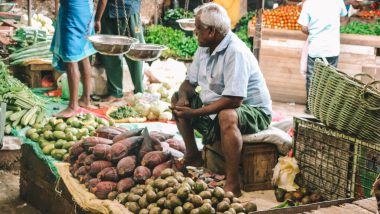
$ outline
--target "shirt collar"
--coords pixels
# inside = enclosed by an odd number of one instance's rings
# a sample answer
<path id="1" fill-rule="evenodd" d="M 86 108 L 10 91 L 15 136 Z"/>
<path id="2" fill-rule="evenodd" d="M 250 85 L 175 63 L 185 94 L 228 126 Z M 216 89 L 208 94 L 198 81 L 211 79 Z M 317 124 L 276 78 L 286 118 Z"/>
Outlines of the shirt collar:
<path id="1" fill-rule="evenodd" d="M 213 55 L 226 49 L 228 46 L 232 38 L 233 33 L 231 32 L 233 31 L 229 31 L 222 41 L 219 44 L 215 49 L 211 55 Z"/>

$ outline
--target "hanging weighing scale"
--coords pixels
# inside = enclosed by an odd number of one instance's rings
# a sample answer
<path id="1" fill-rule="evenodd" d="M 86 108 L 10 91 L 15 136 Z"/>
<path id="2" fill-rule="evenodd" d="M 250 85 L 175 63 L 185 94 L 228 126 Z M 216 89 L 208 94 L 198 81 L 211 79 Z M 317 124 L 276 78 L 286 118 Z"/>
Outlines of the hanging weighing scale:
<path id="1" fill-rule="evenodd" d="M 119 0 L 115 0 L 117 29 L 118 29 L 118 35 L 112 35 L 98 34 L 87 37 L 92 44 L 95 49 L 100 53 L 104 55 L 121 55 L 125 54 L 129 58 L 136 61 L 152 61 L 156 59 L 161 55 L 162 51 L 167 49 L 167 47 L 162 45 L 152 44 L 147 44 L 139 43 L 139 40 L 130 36 L 129 26 L 128 19 L 130 17 L 132 10 L 130 10 L 129 16 L 127 14 L 124 0 L 122 1 L 122 5 L 124 13 L 126 27 L 121 35 L 119 24 L 118 1 Z M 135 29 L 136 33 L 141 29 Z M 128 36 L 124 36 L 127 30 Z"/>
<path id="2" fill-rule="evenodd" d="M 195 29 L 195 18 L 185 18 L 183 19 L 179 19 L 175 21 L 180 25 L 178 26 L 182 27 L 180 28 L 186 31 L 194 31 Z M 188 11 L 189 4 L 189 0 L 186 0 L 185 5 L 185 11 Z M 203 4 L 203 1 L 202 2 Z"/>

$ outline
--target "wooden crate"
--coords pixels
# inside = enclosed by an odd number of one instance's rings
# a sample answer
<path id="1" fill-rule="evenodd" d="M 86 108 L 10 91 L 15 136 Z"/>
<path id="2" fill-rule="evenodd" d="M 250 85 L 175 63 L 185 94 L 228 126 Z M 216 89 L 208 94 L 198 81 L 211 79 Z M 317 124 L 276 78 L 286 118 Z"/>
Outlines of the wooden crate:
<path id="1" fill-rule="evenodd" d="M 275 145 L 269 144 L 254 144 L 246 143 L 243 147 L 242 157 L 243 175 L 243 191 L 249 191 L 264 190 L 273 189 L 271 182 L 273 175 L 273 168 L 275 167 L 278 158 L 277 149 Z"/>
<path id="2" fill-rule="evenodd" d="M 31 146 L 27 144 L 23 144 L 21 147 L 21 154 L 20 187 L 20 197 L 25 201 L 41 211 L 43 213 L 65 214 L 70 213 L 88 213 L 75 204 L 69 192 L 62 181 L 61 181 L 55 177 L 48 165 L 36 156 Z"/>
<path id="3" fill-rule="evenodd" d="M 42 78 L 46 75 L 52 75 L 54 80 L 54 86 L 56 86 L 57 79 L 60 77 L 61 73 L 57 71 L 49 64 L 30 64 L 32 65 L 22 66 L 18 66 L 14 68 L 13 72 L 14 76 L 31 88 L 40 88 L 41 86 L 41 82 Z"/>

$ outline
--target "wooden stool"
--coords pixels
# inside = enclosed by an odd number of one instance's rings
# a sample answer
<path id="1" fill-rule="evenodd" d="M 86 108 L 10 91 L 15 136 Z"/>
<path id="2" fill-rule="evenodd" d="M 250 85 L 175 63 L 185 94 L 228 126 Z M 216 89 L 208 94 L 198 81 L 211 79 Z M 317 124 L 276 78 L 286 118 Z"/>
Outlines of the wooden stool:
<path id="1" fill-rule="evenodd" d="M 22 66 L 16 66 L 13 72 L 15 77 L 17 78 L 31 88 L 40 88 L 41 86 L 41 81 L 44 76 L 50 74 L 53 76 L 54 82 L 54 86 L 56 86 L 56 82 L 59 77 L 61 73 L 57 71 L 49 64 L 30 64 L 32 65 Z"/>
<path id="2" fill-rule="evenodd" d="M 243 142 L 243 147 L 241 157 L 241 175 L 242 189 L 245 191 L 249 191 L 264 190 L 273 189 L 271 182 L 273 174 L 273 169 L 277 163 L 278 155 L 277 149 L 275 145 L 267 143 L 257 143 Z M 205 163 L 205 167 L 218 174 L 225 174 L 224 170 L 225 168 L 225 161 L 220 142 L 216 142 L 212 145 L 208 145 L 204 146 L 203 151 L 203 158 Z"/>

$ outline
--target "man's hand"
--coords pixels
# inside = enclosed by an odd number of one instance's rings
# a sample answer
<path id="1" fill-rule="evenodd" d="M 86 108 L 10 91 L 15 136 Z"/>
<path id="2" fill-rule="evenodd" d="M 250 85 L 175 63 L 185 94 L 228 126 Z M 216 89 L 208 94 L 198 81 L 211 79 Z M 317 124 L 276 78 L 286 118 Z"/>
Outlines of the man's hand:
<path id="1" fill-rule="evenodd" d="M 95 31 L 96 33 L 100 33 L 101 31 L 101 22 L 99 21 L 95 21 L 94 24 Z"/>
<path id="2" fill-rule="evenodd" d="M 175 116 L 182 118 L 190 118 L 198 116 L 198 113 L 197 115 L 196 110 L 186 106 L 175 106 L 171 108 Z"/>
<path id="3" fill-rule="evenodd" d="M 190 105 L 189 100 L 185 97 L 180 97 L 176 104 L 176 106 L 181 106 L 190 107 Z"/>

